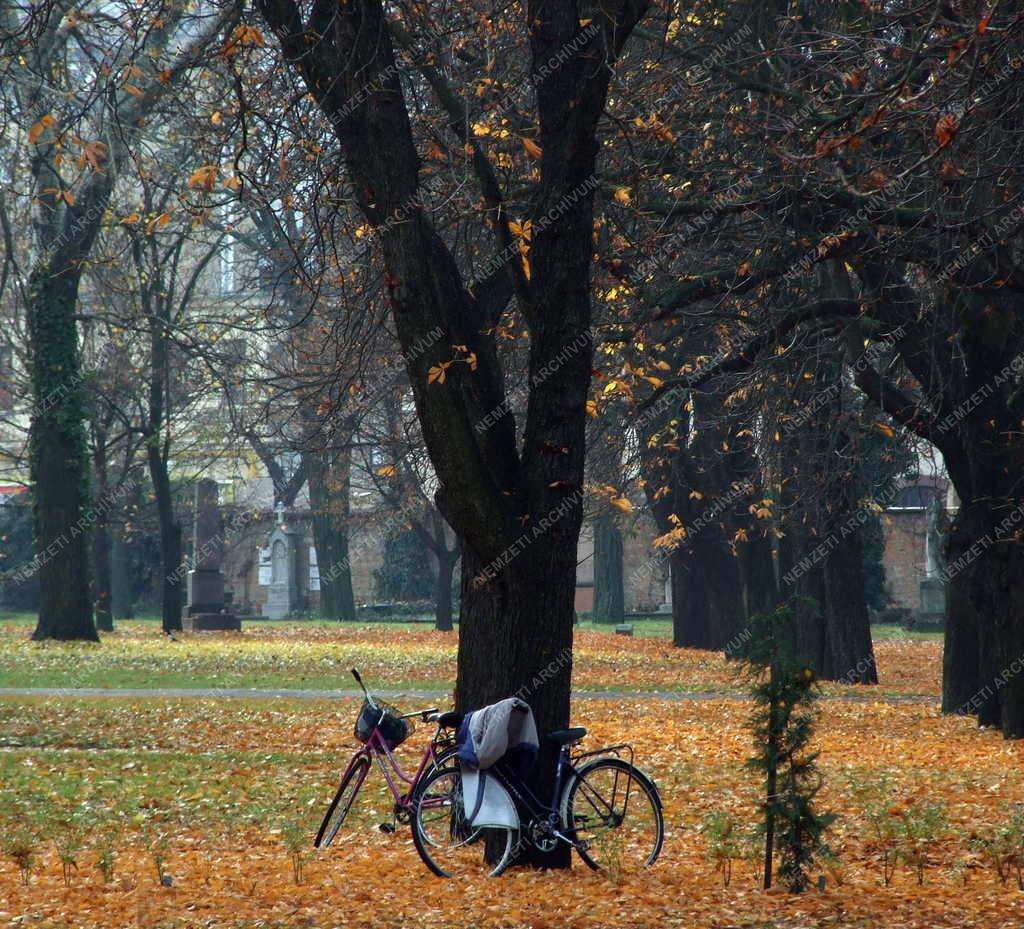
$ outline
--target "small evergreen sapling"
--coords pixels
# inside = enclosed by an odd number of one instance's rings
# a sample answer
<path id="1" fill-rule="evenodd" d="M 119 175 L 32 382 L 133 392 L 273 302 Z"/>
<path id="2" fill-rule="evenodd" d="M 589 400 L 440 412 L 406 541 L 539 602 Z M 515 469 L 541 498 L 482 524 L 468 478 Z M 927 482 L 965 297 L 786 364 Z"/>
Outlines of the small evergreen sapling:
<path id="1" fill-rule="evenodd" d="M 765 796 L 762 811 L 765 842 L 764 867 L 764 888 L 772 887 L 774 853 L 779 855 L 778 876 L 792 892 L 802 892 L 810 885 L 809 874 L 816 858 L 829 850 L 822 837 L 835 816 L 817 812 L 813 803 L 823 783 L 816 764 L 817 754 L 809 749 L 815 716 L 813 706 L 820 693 L 812 670 L 794 649 L 794 598 L 772 612 L 752 617 L 747 638 L 739 654 L 756 705 L 748 724 L 753 734 L 756 753 L 746 765 L 763 775 Z"/>

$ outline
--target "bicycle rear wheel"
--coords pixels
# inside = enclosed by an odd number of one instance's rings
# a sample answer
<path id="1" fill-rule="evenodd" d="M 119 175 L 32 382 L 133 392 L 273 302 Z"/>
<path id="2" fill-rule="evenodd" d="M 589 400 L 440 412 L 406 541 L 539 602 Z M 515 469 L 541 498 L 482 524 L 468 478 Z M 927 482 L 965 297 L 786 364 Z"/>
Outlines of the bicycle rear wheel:
<path id="1" fill-rule="evenodd" d="M 565 827 L 578 843 L 577 850 L 584 862 L 593 869 L 627 874 L 654 863 L 660 853 L 664 835 L 663 817 L 660 798 L 653 782 L 631 764 L 617 758 L 602 758 L 585 765 L 577 771 L 563 794 L 561 813 Z"/>
<path id="2" fill-rule="evenodd" d="M 314 842 L 314 846 L 318 848 L 329 846 L 345 820 L 370 767 L 370 759 L 363 754 L 352 766 L 343 778 L 335 795 L 327 810 Z"/>
<path id="3" fill-rule="evenodd" d="M 411 823 L 414 844 L 422 860 L 433 873 L 441 877 L 496 876 L 506 869 L 512 860 L 517 842 L 518 830 L 506 827 L 474 827 L 466 821 L 463 801 L 461 772 L 457 766 L 446 766 L 435 769 L 424 776 L 416 788 Z"/>

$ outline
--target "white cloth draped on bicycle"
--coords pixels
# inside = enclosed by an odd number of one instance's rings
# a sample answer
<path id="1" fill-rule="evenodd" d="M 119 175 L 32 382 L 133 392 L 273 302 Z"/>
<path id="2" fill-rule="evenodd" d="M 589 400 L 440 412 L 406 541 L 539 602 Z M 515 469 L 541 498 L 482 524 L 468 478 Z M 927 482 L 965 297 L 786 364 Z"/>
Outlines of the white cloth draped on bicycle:
<path id="1" fill-rule="evenodd" d="M 519 825 L 519 817 L 514 804 L 508 793 L 495 777 L 468 765 L 461 764 L 463 812 L 467 822 L 474 828 L 497 827 L 517 829 Z"/>
<path id="2" fill-rule="evenodd" d="M 532 711 L 528 704 L 516 697 L 511 697 L 472 712 L 465 717 L 457 735 L 458 757 L 464 764 L 483 770 L 489 768 L 499 760 L 508 757 L 514 764 L 528 766 L 535 760 L 539 747 L 538 734 Z"/>

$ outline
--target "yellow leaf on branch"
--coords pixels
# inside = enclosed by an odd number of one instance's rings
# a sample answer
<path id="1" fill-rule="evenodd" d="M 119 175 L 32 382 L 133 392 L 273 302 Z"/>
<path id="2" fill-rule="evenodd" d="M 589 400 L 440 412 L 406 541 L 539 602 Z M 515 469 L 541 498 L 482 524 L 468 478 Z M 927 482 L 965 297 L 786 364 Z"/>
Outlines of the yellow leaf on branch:
<path id="1" fill-rule="evenodd" d="M 611 498 L 610 502 L 612 506 L 621 511 L 628 514 L 633 512 L 634 508 L 631 502 L 625 495 Z"/>

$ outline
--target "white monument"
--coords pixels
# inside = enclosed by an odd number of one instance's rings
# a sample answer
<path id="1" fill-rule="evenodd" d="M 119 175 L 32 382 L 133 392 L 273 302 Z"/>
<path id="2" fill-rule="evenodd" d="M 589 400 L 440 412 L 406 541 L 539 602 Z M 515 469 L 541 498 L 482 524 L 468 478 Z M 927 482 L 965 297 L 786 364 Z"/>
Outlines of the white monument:
<path id="1" fill-rule="evenodd" d="M 277 517 L 277 523 L 268 541 L 269 558 L 270 566 L 267 598 L 263 610 L 263 615 L 270 619 L 285 619 L 297 609 L 298 601 L 298 588 L 296 574 L 296 534 L 289 531 L 284 521 L 284 506 L 279 502 L 275 510 Z M 261 569 L 261 581 L 267 575 Z"/>

